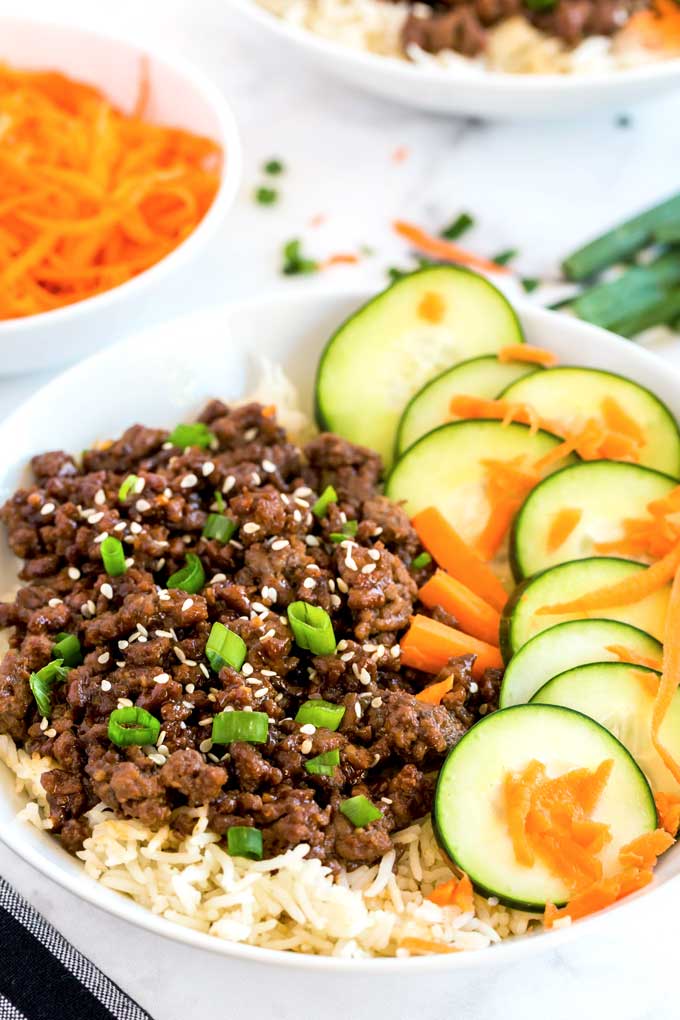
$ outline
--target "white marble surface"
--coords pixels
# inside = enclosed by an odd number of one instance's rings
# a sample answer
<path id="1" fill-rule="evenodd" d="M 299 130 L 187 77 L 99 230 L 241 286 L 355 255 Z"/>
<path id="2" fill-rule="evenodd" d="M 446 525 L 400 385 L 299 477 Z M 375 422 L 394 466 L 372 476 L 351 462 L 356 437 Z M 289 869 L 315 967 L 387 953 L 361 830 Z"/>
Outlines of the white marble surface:
<path id="1" fill-rule="evenodd" d="M 114 3 L 42 0 L 0 0 L 0 12 L 62 19 L 160 41 L 201 63 L 231 97 L 241 124 L 246 153 L 246 174 L 239 202 L 226 231 L 181 287 L 174 286 L 148 312 L 157 320 L 179 311 L 273 289 L 382 283 L 386 264 L 408 264 L 403 244 L 391 233 L 390 222 L 398 214 L 435 228 L 464 208 L 476 214 L 480 226 L 469 242 L 481 252 L 493 253 L 508 246 L 521 248 L 520 269 L 528 275 L 550 274 L 562 254 L 607 224 L 677 188 L 680 159 L 680 94 L 631 111 L 631 127 L 617 127 L 615 112 L 584 117 L 578 122 L 534 125 L 482 124 L 420 115 L 348 90 L 282 58 L 276 46 L 230 18 L 228 0 L 118 0 Z M 466 1020 L 521 1020 L 616 1016 L 620 1020 L 676 1017 L 675 981 L 680 887 L 646 905 L 635 932 L 627 929 L 625 910 L 606 943 L 590 939 L 500 970 L 491 958 L 488 971 L 412 987 L 412 995 L 374 996 L 369 982 L 347 982 L 352 1019 L 439 1020 L 447 1013 Z M 232 967 L 225 959 L 187 949 L 134 929 L 83 904 L 37 874 L 0 845 L 0 872 L 159 1020 L 182 1020 L 209 1014 L 219 1018 L 247 1012 L 252 1020 L 304 1018 L 323 1011 L 325 1020 L 348 1015 L 347 1003 L 333 1000 L 311 1011 L 307 993 L 315 983 L 298 974 L 291 977 Z M 289 279 L 278 274 L 283 242 L 298 235 L 314 257 L 369 244 L 377 253 L 357 267 L 337 267 L 312 279 Z M 281 155 L 288 169 L 279 182 L 283 200 L 273 208 L 258 207 L 251 198 L 264 159 Z M 45 375 L 0 382 L 0 414 L 6 413 L 41 383 Z M 409 158 L 397 164 L 391 156 L 400 145 L 408 148 Z M 328 218 L 320 228 L 309 224 L 320 213 Z M 677 360 L 676 347 L 666 352 Z"/>

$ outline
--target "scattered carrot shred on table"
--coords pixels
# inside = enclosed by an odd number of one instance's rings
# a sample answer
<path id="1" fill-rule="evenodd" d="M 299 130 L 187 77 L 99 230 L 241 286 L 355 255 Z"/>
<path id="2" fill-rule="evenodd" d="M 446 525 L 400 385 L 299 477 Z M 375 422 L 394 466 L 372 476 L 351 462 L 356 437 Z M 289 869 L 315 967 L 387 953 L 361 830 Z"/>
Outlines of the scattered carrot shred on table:
<path id="1" fill-rule="evenodd" d="M 155 125 L 140 119 L 149 95 L 148 69 L 143 61 L 136 111 L 127 115 L 112 105 L 98 89 L 56 72 L 22 71 L 0 66 L 0 320 L 26 316 L 68 305 L 120 285 L 163 259 L 194 230 L 214 200 L 220 181 L 221 148 L 213 141 L 183 130 Z"/>
<path id="2" fill-rule="evenodd" d="M 438 260 L 469 266 L 487 272 L 510 273 L 506 267 L 477 255 L 473 254 L 453 243 L 429 234 L 418 226 L 398 219 L 394 224 L 395 231 L 412 245 L 417 250 Z"/>
<path id="3" fill-rule="evenodd" d="M 539 365 L 545 367 L 552 367 L 558 363 L 558 358 L 555 353 L 546 349 L 536 346 L 523 343 L 504 346 L 500 349 L 497 356 L 500 362 L 504 363 L 516 361 Z"/>

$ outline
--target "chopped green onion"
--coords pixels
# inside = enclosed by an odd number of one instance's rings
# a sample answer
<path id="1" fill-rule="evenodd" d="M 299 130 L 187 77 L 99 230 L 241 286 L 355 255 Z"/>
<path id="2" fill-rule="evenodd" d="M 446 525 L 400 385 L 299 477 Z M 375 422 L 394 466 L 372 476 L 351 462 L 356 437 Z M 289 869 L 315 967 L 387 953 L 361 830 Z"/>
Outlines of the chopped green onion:
<path id="1" fill-rule="evenodd" d="M 337 705 L 321 699 L 313 699 L 301 704 L 295 717 L 295 721 L 300 725 L 312 724 L 317 728 L 324 728 L 336 732 L 345 713 L 345 707 Z"/>
<path id="2" fill-rule="evenodd" d="M 339 810 L 356 828 L 361 828 L 382 817 L 382 813 L 368 798 L 363 795 L 358 795 L 341 802 Z"/>
<path id="3" fill-rule="evenodd" d="M 431 555 L 427 552 L 423 552 L 412 560 L 411 565 L 412 569 L 422 569 L 431 563 L 432 559 Z"/>
<path id="4" fill-rule="evenodd" d="M 56 684 L 64 681 L 70 669 L 63 665 L 63 660 L 59 658 L 53 660 L 36 672 L 32 673 L 29 678 L 29 684 L 39 711 L 44 718 L 49 718 L 51 713 L 51 696 L 53 688 Z"/>
<path id="5" fill-rule="evenodd" d="M 74 635 L 64 632 L 56 634 L 56 639 L 53 648 L 54 657 L 62 660 L 64 666 L 71 668 L 80 665 L 83 660 L 79 639 Z"/>
<path id="6" fill-rule="evenodd" d="M 340 753 L 338 749 L 334 749 L 323 753 L 305 762 L 305 770 L 312 775 L 333 776 L 335 767 L 340 764 Z"/>
<path id="7" fill-rule="evenodd" d="M 222 543 L 227 543 L 235 533 L 237 525 L 234 521 L 224 515 L 216 513 L 210 513 L 207 518 L 202 533 L 203 537 L 210 539 L 216 539 Z"/>
<path id="8" fill-rule="evenodd" d="M 283 250 L 283 262 L 282 271 L 284 275 L 295 275 L 312 273 L 317 271 L 319 267 L 316 261 L 303 257 L 301 253 L 301 243 L 299 239 L 294 239 L 286 243 Z"/>
<path id="9" fill-rule="evenodd" d="M 518 249 L 509 249 L 503 251 L 492 257 L 491 261 L 497 265 L 504 266 L 518 256 Z M 551 0 L 552 4 L 553 0 Z"/>
<path id="10" fill-rule="evenodd" d="M 337 544 L 347 539 L 356 536 L 358 529 L 358 523 L 356 520 L 346 521 L 342 528 L 341 532 L 334 532 L 330 534 L 331 541 Z"/>
<path id="11" fill-rule="evenodd" d="M 663 244 L 670 244 L 677 245 L 680 241 L 680 220 L 673 220 L 661 225 L 654 231 L 653 238 L 656 243 Z"/>
<path id="12" fill-rule="evenodd" d="M 227 833 L 227 847 L 229 855 L 254 860 L 261 860 L 263 856 L 263 841 L 261 831 L 253 827 L 243 826 L 232 826 Z"/>
<path id="13" fill-rule="evenodd" d="M 125 553 L 121 541 L 113 536 L 108 536 L 100 543 L 100 550 L 104 568 L 107 574 L 112 577 L 117 577 L 122 575 L 126 572 Z"/>
<path id="14" fill-rule="evenodd" d="M 264 165 L 264 172 L 270 175 L 280 175 L 284 170 L 284 165 L 282 161 L 276 158 L 274 158 L 267 161 Z"/>
<path id="15" fill-rule="evenodd" d="M 521 285 L 525 293 L 531 293 L 535 291 L 540 285 L 540 279 L 527 277 L 522 277 L 520 280 Z"/>
<path id="16" fill-rule="evenodd" d="M 445 239 L 453 241 L 459 238 L 471 228 L 475 225 L 474 218 L 470 216 L 467 212 L 463 212 L 446 228 L 441 233 L 441 237 Z"/>
<path id="17" fill-rule="evenodd" d="M 186 565 L 168 578 L 167 585 L 167 589 L 177 589 L 182 590 L 190 594 L 196 594 L 202 589 L 205 583 L 205 574 L 203 566 L 198 556 L 192 553 L 186 553 Z"/>
<path id="18" fill-rule="evenodd" d="M 266 743 L 268 736 L 269 719 L 266 713 L 262 712 L 231 711 L 220 713 L 213 718 L 212 733 L 212 742 L 219 744 L 229 744 L 233 742 Z"/>
<path id="19" fill-rule="evenodd" d="M 139 479 L 136 475 L 130 473 L 123 481 L 120 486 L 118 494 L 119 502 L 124 502 L 136 485 Z"/>
<path id="20" fill-rule="evenodd" d="M 548 10 L 555 6 L 557 0 L 526 0 L 526 4 L 529 9 L 533 11 L 543 11 Z"/>
<path id="21" fill-rule="evenodd" d="M 113 710 L 109 717 L 108 726 L 108 735 L 111 742 L 120 747 L 139 745 L 155 744 L 161 729 L 161 722 L 143 708 L 131 706 Z"/>
<path id="22" fill-rule="evenodd" d="M 224 665 L 228 665 L 236 670 L 240 670 L 245 660 L 247 653 L 247 648 L 241 637 L 228 629 L 222 622 L 215 622 L 212 626 L 205 649 L 205 653 L 214 672 L 218 673 Z"/>
<path id="23" fill-rule="evenodd" d="M 394 267 L 388 267 L 387 274 L 390 283 L 395 283 L 397 282 L 406 276 L 410 275 L 415 270 L 405 270 Z"/>
<path id="24" fill-rule="evenodd" d="M 680 313 L 680 290 L 676 290 L 669 293 L 659 302 L 625 318 L 618 321 L 611 327 L 613 331 L 623 336 L 631 338 L 643 331 L 657 325 L 672 323 Z"/>
<path id="25" fill-rule="evenodd" d="M 177 425 L 173 431 L 167 436 L 167 441 L 178 447 L 184 448 L 193 447 L 208 448 L 215 439 L 214 434 L 210 431 L 205 423 L 198 422 L 189 424 L 182 423 Z"/>
<path id="26" fill-rule="evenodd" d="M 278 190 L 261 186 L 256 189 L 255 194 L 256 202 L 262 205 L 273 205 L 278 199 Z"/>
<path id="27" fill-rule="evenodd" d="M 662 302 L 671 288 L 680 283 L 680 258 L 676 253 L 668 252 L 645 266 L 630 267 L 614 280 L 591 287 L 574 299 L 571 304 L 572 309 L 580 318 L 605 328 L 614 328 L 618 322 L 643 313 Z"/>
<path id="28" fill-rule="evenodd" d="M 287 615 L 296 643 L 300 648 L 311 651 L 314 655 L 330 655 L 336 650 L 336 641 L 331 620 L 325 610 L 318 606 L 314 606 L 302 601 L 298 601 L 290 604 L 287 609 Z"/>
<path id="29" fill-rule="evenodd" d="M 215 503 L 219 512 L 221 513 L 226 509 L 226 504 L 222 494 L 219 490 L 215 490 Z"/>
<path id="30" fill-rule="evenodd" d="M 328 485 L 312 507 L 312 512 L 316 517 L 321 518 L 326 517 L 326 512 L 330 504 L 337 503 L 338 499 L 337 493 L 335 489 L 332 485 Z"/>

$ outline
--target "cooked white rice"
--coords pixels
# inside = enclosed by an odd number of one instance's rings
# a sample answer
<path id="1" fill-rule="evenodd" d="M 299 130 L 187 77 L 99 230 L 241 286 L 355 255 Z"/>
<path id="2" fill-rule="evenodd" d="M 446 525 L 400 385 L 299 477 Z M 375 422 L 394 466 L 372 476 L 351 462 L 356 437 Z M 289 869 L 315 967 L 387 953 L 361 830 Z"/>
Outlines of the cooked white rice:
<path id="1" fill-rule="evenodd" d="M 401 37 L 402 24 L 410 10 L 429 16 L 430 7 L 386 0 L 256 0 L 264 7 L 287 22 L 352 48 L 390 57 L 409 60 L 421 66 L 442 67 L 473 74 L 488 70 L 524 74 L 572 74 L 613 71 L 661 60 L 676 55 L 668 52 L 661 53 L 639 45 L 622 33 L 611 38 L 598 36 L 590 37 L 575 48 L 570 48 L 558 39 L 541 32 L 519 16 L 508 19 L 489 31 L 486 49 L 483 55 L 473 59 L 449 50 L 432 55 L 413 45 L 404 50 Z"/>

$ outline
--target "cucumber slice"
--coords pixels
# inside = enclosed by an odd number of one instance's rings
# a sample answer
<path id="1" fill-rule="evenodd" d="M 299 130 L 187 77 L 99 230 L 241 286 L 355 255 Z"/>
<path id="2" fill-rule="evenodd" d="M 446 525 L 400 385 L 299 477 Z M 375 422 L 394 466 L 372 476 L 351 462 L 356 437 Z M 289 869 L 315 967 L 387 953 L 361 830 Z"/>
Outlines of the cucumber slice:
<path id="1" fill-rule="evenodd" d="M 395 457 L 399 456 L 422 436 L 450 420 L 449 404 L 453 396 L 463 394 L 492 399 L 513 382 L 540 370 L 539 366 L 518 362 L 501 362 L 494 354 L 466 360 L 446 370 L 429 382 L 409 401 L 400 420 L 395 445 Z"/>
<path id="2" fill-rule="evenodd" d="M 616 646 L 630 650 L 630 661 L 635 661 L 635 655 L 660 663 L 662 658 L 662 645 L 655 638 L 633 626 L 615 620 L 590 619 L 570 621 L 553 626 L 531 639 L 512 657 L 503 677 L 499 702 L 501 708 L 528 702 L 539 689 L 555 676 L 574 667 L 593 662 L 620 661 L 619 656 L 608 649 Z"/>
<path id="3" fill-rule="evenodd" d="M 518 318 L 506 298 L 482 276 L 456 266 L 436 266 L 406 276 L 360 308 L 329 340 L 319 364 L 316 382 L 317 416 L 320 426 L 380 452 L 387 467 L 391 463 L 397 424 L 407 402 L 428 380 L 456 362 L 485 353 L 494 353 L 506 345 L 524 342 Z M 423 306 L 434 305 L 434 315 Z"/>
<path id="4" fill-rule="evenodd" d="M 595 557 L 557 565 L 525 581 L 515 589 L 503 612 L 500 629 L 500 644 L 503 657 L 506 662 L 535 635 L 567 620 L 594 618 L 617 620 L 637 627 L 661 641 L 670 590 L 670 584 L 635 603 L 581 613 L 537 615 L 536 611 L 541 607 L 574 599 L 605 586 L 620 582 L 632 574 L 647 568 L 637 562 L 611 557 Z"/>
<path id="5" fill-rule="evenodd" d="M 532 432 L 529 426 L 517 423 L 504 426 L 499 421 L 483 420 L 460 420 L 440 427 L 424 436 L 408 449 L 395 466 L 387 482 L 386 495 L 393 500 L 405 502 L 407 511 L 411 515 L 428 506 L 436 506 L 467 542 L 475 541 L 491 513 L 486 492 L 486 472 L 482 462 L 487 459 L 505 461 L 525 456 L 531 461 L 539 459 L 561 442 L 559 438 L 545 431 Z"/>
<path id="6" fill-rule="evenodd" d="M 634 382 L 616 374 L 596 369 L 566 366 L 549 369 L 515 382 L 503 391 L 502 397 L 513 403 L 528 403 L 544 418 L 551 422 L 558 433 L 562 427 L 572 429 L 593 417 L 601 419 L 601 405 L 604 398 L 612 396 L 632 420 L 641 428 L 646 439 L 640 450 L 639 463 L 676 477 L 680 476 L 680 430 L 670 411 L 653 393 Z"/>
<path id="7" fill-rule="evenodd" d="M 507 773 L 521 771 L 533 758 L 544 764 L 549 775 L 556 776 L 577 768 L 595 769 L 604 761 L 612 759 L 614 764 L 608 781 L 593 814 L 594 820 L 608 824 L 613 838 L 601 854 L 605 877 L 617 870 L 619 849 L 633 839 L 656 828 L 657 816 L 652 793 L 642 772 L 624 746 L 597 722 L 569 709 L 533 703 L 497 711 L 475 725 L 449 754 L 439 775 L 433 810 L 436 835 L 443 850 L 481 892 L 498 897 L 509 905 L 531 910 L 542 910 L 547 902 L 562 904 L 569 898 L 569 888 L 538 859 L 532 867 L 518 864 L 501 807 L 502 788 Z"/>
<path id="8" fill-rule="evenodd" d="M 579 711 L 603 725 L 619 739 L 633 756 L 644 772 L 654 792 L 680 794 L 680 786 L 666 766 L 651 742 L 652 714 L 659 674 L 652 670 L 623 663 L 607 662 L 581 666 L 564 672 L 544 685 L 532 699 L 532 703 L 559 705 Z M 660 741 L 678 761 L 680 757 L 680 690 L 675 695 L 660 729 Z M 646 675 L 650 684 L 643 682 Z"/>
<path id="9" fill-rule="evenodd" d="M 515 520 L 510 539 L 510 558 L 514 576 L 518 580 L 559 563 L 598 555 L 597 543 L 614 541 L 623 537 L 624 519 L 649 517 L 647 506 L 650 501 L 663 497 L 677 485 L 677 481 L 669 476 L 638 465 L 613 461 L 591 461 L 577 464 L 558 471 L 541 482 L 527 497 Z M 566 507 L 581 510 L 581 519 L 562 545 L 552 551 L 548 547 L 550 530 L 557 514 Z"/>

